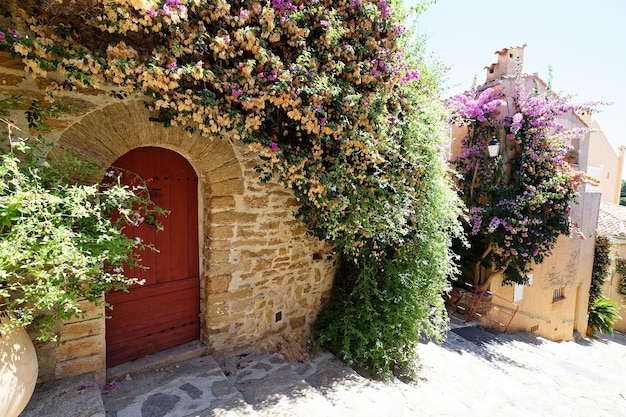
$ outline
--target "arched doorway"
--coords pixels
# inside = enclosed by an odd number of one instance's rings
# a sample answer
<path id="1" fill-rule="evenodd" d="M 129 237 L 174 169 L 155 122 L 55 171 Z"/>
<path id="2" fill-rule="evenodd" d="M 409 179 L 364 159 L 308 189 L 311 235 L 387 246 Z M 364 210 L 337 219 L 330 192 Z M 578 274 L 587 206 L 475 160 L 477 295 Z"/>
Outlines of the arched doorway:
<path id="1" fill-rule="evenodd" d="M 173 347 L 199 338 L 199 259 L 198 236 L 198 178 L 193 168 L 186 159 L 174 151 L 157 147 L 141 147 L 130 151 L 118 159 L 112 166 L 135 173 L 145 180 L 153 203 L 171 212 L 168 216 L 160 220 L 164 227 L 163 231 L 157 233 L 156 227 L 147 221 L 127 231 L 135 238 L 154 243 L 158 251 L 141 251 L 142 263 L 149 269 L 125 271 L 131 276 L 138 277 L 145 280 L 145 284 L 131 288 L 129 292 L 113 292 L 106 295 L 107 302 L 113 305 L 113 309 L 107 309 L 106 330 L 106 348 L 107 368 Z M 132 181 L 132 175 L 128 175 L 127 181 Z"/>

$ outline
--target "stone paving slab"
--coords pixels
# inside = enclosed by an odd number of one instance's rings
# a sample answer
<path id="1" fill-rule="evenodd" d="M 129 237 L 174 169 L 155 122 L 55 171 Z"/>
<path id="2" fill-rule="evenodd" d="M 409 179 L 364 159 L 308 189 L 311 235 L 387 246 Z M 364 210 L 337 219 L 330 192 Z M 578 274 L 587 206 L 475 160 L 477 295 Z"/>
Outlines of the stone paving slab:
<path id="1" fill-rule="evenodd" d="M 590 415 L 620 417 L 626 416 L 626 337 L 621 334 L 596 340 L 585 340 L 577 342 L 551 342 L 528 333 L 520 333 L 508 335 L 497 335 L 498 343 L 477 344 L 453 337 L 444 343 L 443 349 L 432 344 L 420 346 L 422 380 L 414 394 L 426 399 L 434 397 L 443 389 L 458 393 L 439 403 L 432 401 L 425 401 L 422 416 L 444 415 L 484 416 L 488 415 L 585 417 Z"/>
<path id="2" fill-rule="evenodd" d="M 573 342 L 551 342 L 529 333 L 505 334 L 480 338 L 481 332 L 470 332 L 469 340 L 451 331 L 441 346 L 429 342 L 420 344 L 418 380 L 412 384 L 395 380 L 383 382 L 364 378 L 326 352 L 321 352 L 309 362 L 288 365 L 279 355 L 252 355 L 236 357 L 219 365 L 210 355 L 151 370 L 121 376 L 102 392 L 107 417 L 249 417 L 415 417 L 456 416 L 583 417 L 594 416 L 626 417 L 626 336 L 622 334 Z M 90 395 L 99 392 L 94 387 L 80 388 L 85 381 L 83 377 L 64 382 L 65 391 L 47 391 L 50 397 L 29 403 L 29 409 L 39 411 L 21 417 L 103 417 L 87 410 L 96 410 L 84 400 L 92 397 L 95 404 L 103 401 Z M 58 400 L 74 409 L 84 408 L 86 414 L 63 414 L 55 404 Z"/>
<path id="3" fill-rule="evenodd" d="M 156 369 L 130 374 L 119 380 L 111 381 L 104 390 L 103 397 L 107 412 L 107 417 L 172 417 L 195 416 L 201 417 L 210 416 L 257 416 L 253 409 L 227 379 L 213 357 L 203 356 L 194 359 Z"/>
<path id="4" fill-rule="evenodd" d="M 264 355 L 249 355 L 245 357 L 230 359 L 221 365 L 228 377 L 229 381 L 240 391 L 246 401 L 263 417 L 298 416 L 320 416 L 336 414 L 337 410 L 312 386 L 305 379 L 305 375 L 299 372 L 304 364 L 287 364 L 279 354 L 266 354 Z M 311 369 L 315 369 L 314 361 L 306 363 Z"/>
<path id="5" fill-rule="evenodd" d="M 37 387 L 29 403 L 19 417 L 105 417 L 105 408 L 100 393 L 100 389 L 94 380 L 93 375 L 88 374 L 49 383 Z"/>

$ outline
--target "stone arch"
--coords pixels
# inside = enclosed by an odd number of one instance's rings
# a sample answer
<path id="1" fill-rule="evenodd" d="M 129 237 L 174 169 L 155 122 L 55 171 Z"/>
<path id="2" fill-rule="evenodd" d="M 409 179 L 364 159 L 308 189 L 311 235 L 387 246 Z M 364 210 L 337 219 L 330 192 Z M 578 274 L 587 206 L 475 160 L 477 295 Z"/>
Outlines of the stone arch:
<path id="1" fill-rule="evenodd" d="M 256 169 L 261 162 L 259 156 L 240 141 L 234 142 L 190 134 L 179 127 L 166 128 L 150 119 L 152 115 L 141 99 L 115 103 L 86 114 L 60 134 L 53 152 L 66 148 L 83 159 L 97 163 L 103 168 L 95 182 L 100 180 L 106 168 L 125 153 L 138 147 L 151 146 L 168 148 L 184 156 L 196 171 L 199 183 L 200 313 L 200 339 L 209 351 L 231 355 L 256 349 L 264 351 L 274 348 L 283 334 L 290 334 L 292 339 L 304 341 L 321 306 L 329 296 L 334 276 L 334 264 L 323 254 L 330 249 L 325 243 L 305 235 L 305 230 L 293 216 L 300 204 L 291 190 L 276 182 L 261 183 Z M 94 310 L 101 315 L 94 318 L 88 337 L 84 331 L 84 321 L 64 327 L 55 361 L 50 361 L 57 376 L 75 375 L 89 370 L 97 374 L 99 382 L 105 380 L 103 310 Z M 86 338 L 95 340 L 88 352 L 83 347 Z"/>
<path id="2" fill-rule="evenodd" d="M 208 321 L 211 313 L 206 294 L 212 291 L 210 284 L 209 270 L 215 262 L 210 256 L 210 247 L 214 232 L 210 220 L 216 210 L 221 211 L 224 198 L 231 200 L 235 197 L 243 198 L 245 187 L 244 169 L 247 169 L 242 161 L 246 156 L 244 152 L 229 141 L 192 134 L 179 127 L 164 127 L 162 123 L 149 120 L 153 115 L 141 100 L 116 103 L 91 112 L 63 131 L 51 152 L 52 157 L 61 150 L 66 150 L 86 161 L 93 162 L 102 169 L 90 180 L 97 182 L 101 180 L 105 170 L 121 156 L 133 149 L 145 146 L 163 147 L 174 151 L 186 158 L 197 173 L 199 186 L 198 193 L 199 204 L 198 212 L 200 275 L 200 306 L 201 340 L 208 344 L 209 340 Z M 98 377 L 101 382 L 105 371 L 104 360 L 105 351 L 104 338 L 104 318 L 97 318 L 102 323 L 95 326 L 94 332 L 100 340 L 91 355 L 98 358 L 96 365 L 91 366 Z M 85 360 L 78 351 L 65 354 L 57 353 L 57 360 L 69 363 L 81 363 Z M 62 335 L 61 344 L 66 343 Z"/>
<path id="3" fill-rule="evenodd" d="M 143 101 L 120 102 L 90 113 L 64 131 L 57 143 L 58 148 L 67 149 L 84 159 L 95 163 L 105 169 L 122 155 L 135 148 L 143 146 L 159 146 L 171 149 L 185 156 L 197 172 L 204 186 L 203 194 L 214 196 L 243 194 L 244 184 L 241 165 L 232 144 L 226 140 L 203 137 L 197 134 L 192 134 L 179 127 L 164 127 L 161 122 L 150 121 L 151 112 L 147 110 Z"/>

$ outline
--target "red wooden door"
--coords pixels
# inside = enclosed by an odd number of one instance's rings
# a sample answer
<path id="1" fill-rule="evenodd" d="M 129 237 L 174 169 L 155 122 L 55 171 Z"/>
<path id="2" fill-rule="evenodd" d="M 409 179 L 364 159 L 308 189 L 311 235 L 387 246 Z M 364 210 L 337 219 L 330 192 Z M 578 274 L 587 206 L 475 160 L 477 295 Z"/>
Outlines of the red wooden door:
<path id="1" fill-rule="evenodd" d="M 164 231 L 156 232 L 156 227 L 145 222 L 126 231 L 131 236 L 154 244 L 159 252 L 146 250 L 141 252 L 142 264 L 149 268 L 125 271 L 129 276 L 138 277 L 145 280 L 145 285 L 132 287 L 129 292 L 113 292 L 106 295 L 106 299 L 114 308 L 106 310 L 106 331 L 107 368 L 197 339 L 199 335 L 199 275 L 197 175 L 186 159 L 171 150 L 155 147 L 142 147 L 133 150 L 118 159 L 113 166 L 136 173 L 146 181 L 152 201 L 157 205 L 170 211 L 170 215 L 158 219 L 164 227 Z M 124 182 L 131 183 L 138 177 L 125 174 Z"/>

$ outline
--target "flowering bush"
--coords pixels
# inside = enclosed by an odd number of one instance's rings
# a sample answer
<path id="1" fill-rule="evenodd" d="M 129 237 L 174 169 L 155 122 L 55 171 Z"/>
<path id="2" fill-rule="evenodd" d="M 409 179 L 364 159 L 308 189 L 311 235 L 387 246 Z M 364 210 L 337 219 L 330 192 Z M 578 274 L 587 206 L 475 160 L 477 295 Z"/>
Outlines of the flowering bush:
<path id="1" fill-rule="evenodd" d="M 3 323 L 0 332 L 5 334 L 15 328 L 34 324 L 39 331 L 38 340 L 55 339 L 54 326 L 59 320 L 67 320 L 84 314 L 79 302 L 86 300 L 98 304 L 103 304 L 102 294 L 114 289 L 124 289 L 139 281 L 123 274 L 124 267 L 141 266 L 137 250 L 151 249 L 149 244 L 127 237 L 123 232 L 124 228 L 132 227 L 150 213 L 163 213 L 160 209 L 151 205 L 146 189 L 139 186 L 132 189 L 119 182 L 119 177 L 112 175 L 109 182 L 103 185 L 84 185 L 71 180 L 86 174 L 84 163 L 66 156 L 63 160 L 41 163 L 37 149 L 29 146 L 33 139 L 16 138 L 13 134 L 18 129 L 7 120 L 1 119 L 8 127 L 8 133 L 2 136 L 1 144 L 9 147 L 0 157 L 0 313 L 11 319 Z"/>
<path id="2" fill-rule="evenodd" d="M 589 296 L 589 309 L 592 309 L 595 301 L 603 296 L 603 290 L 606 280 L 613 274 L 612 263 L 615 257 L 616 242 L 606 233 L 600 233 L 598 232 L 595 239 L 594 258 Z"/>
<path id="3" fill-rule="evenodd" d="M 607 333 L 612 336 L 614 335 L 614 325 L 622 318 L 619 314 L 620 307 L 614 300 L 601 296 L 595 300 L 588 313 L 588 321 L 587 336 L 594 337 L 594 332 L 599 331 L 603 334 Z"/>
<path id="4" fill-rule="evenodd" d="M 570 208 L 576 198 L 578 186 L 592 180 L 581 172 L 574 172 L 565 160 L 572 136 L 582 135 L 584 131 L 565 130 L 558 120 L 560 116 L 580 110 L 586 106 L 569 105 L 566 99 L 555 94 L 549 89 L 543 92 L 536 87 L 531 91 L 524 91 L 522 77 L 518 76 L 513 97 L 506 97 L 499 86 L 479 89 L 474 94 L 457 96 L 451 101 L 452 123 L 467 127 L 468 135 L 463 139 L 461 152 L 453 161 L 460 178 L 457 184 L 459 193 L 469 211 L 465 224 L 471 247 L 460 250 L 463 255 L 465 277 L 481 289 L 486 289 L 493 271 L 504 270 L 504 282 L 525 283 L 533 262 L 540 263 L 550 253 L 559 235 L 570 234 L 574 226 L 569 216 Z M 502 144 L 502 150 L 496 159 L 492 160 L 486 151 L 487 145 L 494 138 Z"/>
<path id="5" fill-rule="evenodd" d="M 111 84 L 122 87 L 118 94 L 138 91 L 153 98 L 152 104 L 166 125 L 180 125 L 212 136 L 245 141 L 266 160 L 267 174 L 274 173 L 308 205 L 300 214 L 318 236 L 338 241 L 354 256 L 371 240 L 382 246 L 406 234 L 407 202 L 403 200 L 403 190 L 413 190 L 418 184 L 388 181 L 390 158 L 401 161 L 394 153 L 402 149 L 393 132 L 401 127 L 407 108 L 401 92 L 404 85 L 419 82 L 419 69 L 407 65 L 399 46 L 403 28 L 387 1 L 303 1 L 281 0 L 239 3 L 222 0 L 214 2 L 194 0 L 124 0 L 92 2 L 54 0 L 49 2 L 20 1 L 20 16 L 34 32 L 29 38 L 7 29 L 4 33 L 5 42 L 24 59 L 27 71 L 43 76 L 51 69 L 66 74 L 65 88 Z M 367 198 L 372 207 L 355 215 L 351 205 Z M 369 196 L 372 186 L 378 191 Z"/>
<path id="6" fill-rule="evenodd" d="M 395 300 L 367 298 L 375 293 L 355 294 L 355 285 L 363 271 L 376 279 L 366 284 L 378 288 L 377 281 L 398 285 L 416 275 L 395 273 L 410 267 L 429 272 L 415 291 L 409 291 L 413 323 L 426 326 L 432 305 L 439 315 L 443 314 L 439 294 L 446 288 L 445 278 L 450 272 L 450 233 L 457 229 L 458 199 L 449 191 L 444 161 L 438 149 L 446 138 L 438 95 L 439 72 L 435 65 L 427 65 L 419 40 L 414 51 L 402 50 L 406 39 L 399 14 L 388 0 L 286 0 L 240 1 L 171 0 L 47 1 L 19 1 L 19 16 L 33 32 L 27 37 L 8 30 L 1 31 L 4 44 L 23 59 L 27 70 L 37 76 L 53 70 L 66 76 L 59 89 L 99 85 L 116 86 L 115 95 L 146 94 L 165 125 L 182 125 L 188 130 L 223 139 L 245 141 L 265 162 L 259 169 L 263 181 L 273 177 L 293 190 L 303 205 L 298 214 L 313 235 L 331 241 L 341 255 L 347 275 L 336 280 L 350 296 L 333 305 L 333 322 L 348 326 L 363 326 L 364 320 L 341 312 L 367 305 L 387 309 Z M 390 352 L 386 361 L 377 362 L 380 369 L 389 369 L 391 363 L 405 360 L 420 332 L 406 325 L 396 333 L 380 334 L 373 330 L 357 342 L 348 340 L 351 350 L 373 351 L 374 347 Z M 369 311 L 367 319 L 388 327 L 400 314 L 385 316 Z M 325 343 L 343 337 L 330 330 L 320 339 Z M 385 270 L 380 260 L 402 264 L 402 268 Z M 353 356 L 362 362 L 372 359 L 366 354 Z M 426 240 L 433 239 L 432 248 L 423 247 Z M 318 331 L 333 328 L 329 322 Z"/>
<path id="7" fill-rule="evenodd" d="M 616 260 L 616 264 L 615 268 L 617 273 L 619 276 L 619 282 L 618 291 L 622 296 L 626 296 L 626 259 L 617 256 Z"/>

